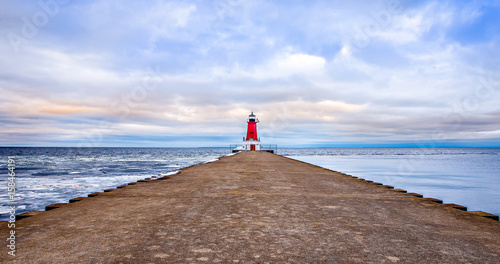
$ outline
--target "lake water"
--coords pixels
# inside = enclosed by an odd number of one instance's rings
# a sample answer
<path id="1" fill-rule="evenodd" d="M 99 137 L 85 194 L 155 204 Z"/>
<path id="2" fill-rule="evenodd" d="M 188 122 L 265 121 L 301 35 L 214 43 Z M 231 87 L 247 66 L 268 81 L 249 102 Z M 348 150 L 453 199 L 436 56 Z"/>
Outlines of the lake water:
<path id="1" fill-rule="evenodd" d="M 68 202 L 69 199 L 90 194 L 149 177 L 172 172 L 191 165 L 210 161 L 229 153 L 229 148 L 86 148 L 32 147 L 14 148 L 0 147 L 0 204 L 0 220 L 6 220 L 8 216 L 7 211 L 10 203 L 8 193 L 8 173 L 7 166 L 8 156 L 15 156 L 16 166 L 15 170 L 17 190 L 15 204 L 17 208 L 16 214 L 36 210 L 44 210 L 45 206 L 54 203 Z"/>
<path id="2" fill-rule="evenodd" d="M 0 220 L 6 220 L 8 206 L 12 204 L 9 200 L 7 187 L 8 181 L 7 156 L 16 156 L 16 198 L 17 214 L 34 210 L 44 210 L 45 206 L 54 203 L 66 202 L 70 199 L 149 177 L 172 172 L 191 165 L 215 160 L 219 157 L 229 154 L 229 148 L 88 148 L 0 147 L 0 187 Z M 500 148 L 439 148 L 435 149 L 401 148 L 360 148 L 350 149 L 346 148 L 318 149 L 278 149 L 278 154 L 346 173 L 422 194 L 427 197 L 438 198 L 447 203 L 456 203 L 466 206 L 471 210 L 480 210 L 500 215 Z"/>
<path id="3" fill-rule="evenodd" d="M 354 149 L 282 149 L 280 154 L 299 160 L 334 170 L 393 186 L 413 192 L 419 193 L 425 196 L 440 199 L 445 203 L 454 203 L 467 206 L 469 211 L 478 210 L 500 215 L 500 148 L 438 148 L 430 149 L 408 148 L 358 148 Z"/>

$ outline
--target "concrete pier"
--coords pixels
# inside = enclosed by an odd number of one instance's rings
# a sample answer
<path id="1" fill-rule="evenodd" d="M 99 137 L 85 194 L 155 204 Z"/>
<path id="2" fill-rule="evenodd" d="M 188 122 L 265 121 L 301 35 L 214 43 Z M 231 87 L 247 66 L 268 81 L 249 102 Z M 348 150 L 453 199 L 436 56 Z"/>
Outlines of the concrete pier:
<path id="1" fill-rule="evenodd" d="M 16 257 L 8 256 L 6 246 L 0 256 L 0 263 L 498 263 L 500 256 L 500 222 L 451 206 L 447 206 L 431 199 L 423 199 L 379 183 L 373 183 L 265 152 L 261 153 L 242 153 L 211 163 L 189 167 L 178 174 L 161 180 L 144 181 L 96 194 L 84 199 L 72 199 L 72 203 L 49 206 L 47 211 L 16 221 Z M 4 242 L 9 230 L 3 221 L 0 234 Z"/>

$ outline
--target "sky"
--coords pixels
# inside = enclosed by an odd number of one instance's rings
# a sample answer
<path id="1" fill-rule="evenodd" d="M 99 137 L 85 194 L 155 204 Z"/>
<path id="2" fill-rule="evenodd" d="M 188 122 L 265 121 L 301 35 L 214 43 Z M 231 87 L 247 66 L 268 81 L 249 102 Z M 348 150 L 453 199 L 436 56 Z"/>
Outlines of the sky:
<path id="1" fill-rule="evenodd" d="M 207 147 L 240 144 L 246 132 L 246 119 L 252 110 L 259 119 L 258 132 L 262 144 L 276 144 L 283 147 L 500 147 L 500 1 L 408 1 L 404 0 L 342 1 L 279 1 L 239 0 L 145 1 L 117 0 L 111 1 L 37 0 L 16 1 L 0 0 L 0 146 L 167 147 Z"/>

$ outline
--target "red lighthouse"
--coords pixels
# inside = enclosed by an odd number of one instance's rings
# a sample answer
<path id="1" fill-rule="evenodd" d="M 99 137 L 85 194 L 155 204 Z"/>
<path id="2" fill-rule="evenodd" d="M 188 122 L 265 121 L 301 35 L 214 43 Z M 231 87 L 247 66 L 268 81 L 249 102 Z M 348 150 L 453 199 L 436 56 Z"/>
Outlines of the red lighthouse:
<path id="1" fill-rule="evenodd" d="M 277 149 L 277 145 L 270 145 L 262 146 L 260 143 L 260 139 L 257 133 L 257 124 L 259 121 L 252 111 L 247 120 L 247 132 L 246 137 L 243 137 L 243 146 L 231 145 L 230 144 L 231 149 L 234 146 L 236 147 L 231 151 L 234 153 L 245 151 L 264 151 L 272 153 L 276 153 Z"/>
<path id="2" fill-rule="evenodd" d="M 246 140 L 251 140 L 249 139 L 258 140 L 257 133 L 257 123 L 259 122 L 255 115 L 253 114 L 253 110 L 250 116 L 249 114 L 249 117 L 247 123 L 248 123 Z"/>
<path id="3" fill-rule="evenodd" d="M 246 138 L 243 138 L 243 147 L 245 151 L 252 150 L 250 151 L 260 150 L 260 140 L 257 135 L 257 124 L 259 121 L 253 113 L 253 111 L 252 111 L 248 118 L 247 122 L 248 124 L 247 129 L 247 133 Z"/>

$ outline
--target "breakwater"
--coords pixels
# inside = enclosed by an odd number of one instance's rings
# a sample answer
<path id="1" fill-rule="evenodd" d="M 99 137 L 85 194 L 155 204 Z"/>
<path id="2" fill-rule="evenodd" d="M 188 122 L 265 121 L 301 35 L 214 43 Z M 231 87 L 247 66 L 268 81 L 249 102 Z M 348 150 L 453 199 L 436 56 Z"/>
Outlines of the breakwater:
<path id="1" fill-rule="evenodd" d="M 142 180 L 77 199 L 70 203 L 55 205 L 40 213 L 32 212 L 32 216 L 16 221 L 16 245 L 19 250 L 15 258 L 3 253 L 0 258 L 1 262 L 40 263 L 144 263 L 204 262 L 213 263 L 284 262 L 301 263 L 320 262 L 327 263 L 360 262 L 452 263 L 463 262 L 484 263 L 495 262 L 500 254 L 500 222 L 465 210 L 458 206 L 441 204 L 439 200 L 426 198 L 400 190 L 269 153 L 248 153 L 222 158 L 218 161 L 185 168 L 178 174 L 154 180 Z M 7 229 L 4 221 L 0 234 L 5 238 Z"/>

